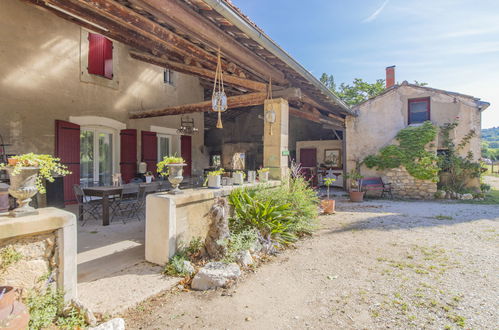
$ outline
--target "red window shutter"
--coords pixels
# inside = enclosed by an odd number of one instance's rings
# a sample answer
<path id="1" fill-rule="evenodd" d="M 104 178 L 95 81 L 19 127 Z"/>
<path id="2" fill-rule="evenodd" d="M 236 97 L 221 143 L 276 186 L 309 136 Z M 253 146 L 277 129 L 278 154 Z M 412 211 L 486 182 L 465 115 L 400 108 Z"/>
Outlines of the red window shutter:
<path id="1" fill-rule="evenodd" d="M 128 183 L 134 178 L 137 172 L 137 131 L 134 129 L 125 129 L 120 131 L 120 169 L 122 177 L 123 182 Z"/>
<path id="2" fill-rule="evenodd" d="M 71 173 L 63 178 L 64 186 L 64 198 L 65 204 L 72 204 L 77 202 L 73 191 L 73 184 L 80 184 L 80 127 L 79 125 L 60 120 L 56 120 L 55 125 L 55 156 L 61 159 L 61 163 L 67 166 Z"/>
<path id="3" fill-rule="evenodd" d="M 192 137 L 190 136 L 181 136 L 181 156 L 184 160 L 187 165 L 187 166 L 184 167 L 183 173 L 184 176 L 189 177 L 192 175 Z"/>
<path id="4" fill-rule="evenodd" d="M 158 160 L 157 157 L 157 137 L 155 132 L 143 131 L 141 133 L 141 161 L 147 163 L 147 171 L 150 171 L 155 174 L 157 173 L 157 167 L 156 165 Z"/>
<path id="5" fill-rule="evenodd" d="M 89 33 L 88 38 L 89 42 L 88 65 L 88 73 L 103 76 L 112 80 L 113 76 L 113 67 L 112 63 L 113 55 L 112 53 L 113 49 L 113 45 L 111 41 L 103 36 L 99 34 Z"/>

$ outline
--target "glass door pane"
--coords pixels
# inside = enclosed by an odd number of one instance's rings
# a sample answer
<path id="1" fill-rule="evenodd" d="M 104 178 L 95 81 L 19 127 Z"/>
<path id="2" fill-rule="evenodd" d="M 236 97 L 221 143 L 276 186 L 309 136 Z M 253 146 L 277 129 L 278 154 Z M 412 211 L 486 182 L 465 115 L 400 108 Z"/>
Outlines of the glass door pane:
<path id="1" fill-rule="evenodd" d="M 80 184 L 86 186 L 91 185 L 94 180 L 94 132 L 89 130 L 81 130 L 80 137 Z"/>
<path id="2" fill-rule="evenodd" d="M 169 151 L 170 145 L 170 141 L 169 137 L 165 136 L 158 136 L 158 160 L 161 161 L 165 156 L 169 156 L 170 154 L 170 149 Z"/>
<path id="3" fill-rule="evenodd" d="M 98 175 L 99 179 L 99 183 L 105 185 L 110 185 L 112 181 L 113 167 L 113 161 L 112 157 L 113 153 L 112 146 L 113 143 L 112 138 L 113 135 L 111 133 L 107 133 L 99 132 L 98 136 L 99 156 L 99 162 L 98 166 L 99 170 Z"/>

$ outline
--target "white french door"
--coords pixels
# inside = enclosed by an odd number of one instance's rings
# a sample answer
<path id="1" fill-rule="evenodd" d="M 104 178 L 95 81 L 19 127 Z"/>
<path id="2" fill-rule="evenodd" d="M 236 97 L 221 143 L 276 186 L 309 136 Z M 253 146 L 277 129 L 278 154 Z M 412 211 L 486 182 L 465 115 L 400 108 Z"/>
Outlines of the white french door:
<path id="1" fill-rule="evenodd" d="M 82 127 L 80 133 L 80 183 L 83 185 L 93 185 L 98 184 L 103 185 L 107 185 L 111 184 L 113 171 L 115 162 L 114 157 L 114 148 L 116 141 L 116 131 L 100 127 Z"/>

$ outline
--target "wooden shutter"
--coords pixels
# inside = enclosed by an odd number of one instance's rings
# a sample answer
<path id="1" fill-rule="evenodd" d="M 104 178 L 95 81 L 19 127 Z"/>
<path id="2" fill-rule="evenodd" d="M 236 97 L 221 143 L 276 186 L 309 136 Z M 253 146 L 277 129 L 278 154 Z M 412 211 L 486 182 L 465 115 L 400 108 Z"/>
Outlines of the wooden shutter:
<path id="1" fill-rule="evenodd" d="M 125 129 L 120 131 L 120 169 L 122 177 L 123 182 L 128 183 L 134 178 L 137 172 L 137 133 L 136 129 Z"/>
<path id="2" fill-rule="evenodd" d="M 147 171 L 151 171 L 152 173 L 156 174 L 157 170 L 157 166 L 156 165 L 158 160 L 157 149 L 157 137 L 155 132 L 141 131 L 141 161 L 147 163 Z"/>
<path id="3" fill-rule="evenodd" d="M 64 177 L 64 200 L 65 204 L 72 204 L 77 202 L 73 191 L 73 184 L 80 184 L 80 126 L 66 121 L 56 120 L 55 125 L 55 156 L 61 159 L 61 163 L 67 166 L 71 174 Z"/>
<path id="4" fill-rule="evenodd" d="M 181 156 L 184 160 L 187 165 L 184 168 L 183 176 L 190 177 L 192 174 L 192 137 L 190 136 L 181 136 Z"/>
<path id="5" fill-rule="evenodd" d="M 111 79 L 113 78 L 113 67 L 112 63 L 113 55 L 113 46 L 111 41 L 100 34 L 90 33 L 88 35 L 89 44 L 88 63 L 88 73 L 102 76 Z"/>

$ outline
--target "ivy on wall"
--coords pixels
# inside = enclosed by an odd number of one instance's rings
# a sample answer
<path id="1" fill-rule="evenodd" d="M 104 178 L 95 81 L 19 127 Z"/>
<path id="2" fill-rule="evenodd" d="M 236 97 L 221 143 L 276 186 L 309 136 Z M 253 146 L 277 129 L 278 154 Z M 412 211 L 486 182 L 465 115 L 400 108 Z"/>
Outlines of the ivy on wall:
<path id="1" fill-rule="evenodd" d="M 364 163 L 367 167 L 372 168 L 376 167 L 378 170 L 382 170 L 396 168 L 400 166 L 404 166 L 410 175 L 417 179 L 426 180 L 438 181 L 438 174 L 440 170 L 438 163 L 438 159 L 435 153 L 426 150 L 426 145 L 435 140 L 437 133 L 437 127 L 433 125 L 430 121 L 426 121 L 422 125 L 408 127 L 403 129 L 397 133 L 396 138 L 399 142 L 399 145 L 390 145 L 381 149 L 377 155 L 372 155 L 368 156 L 364 159 Z"/>

